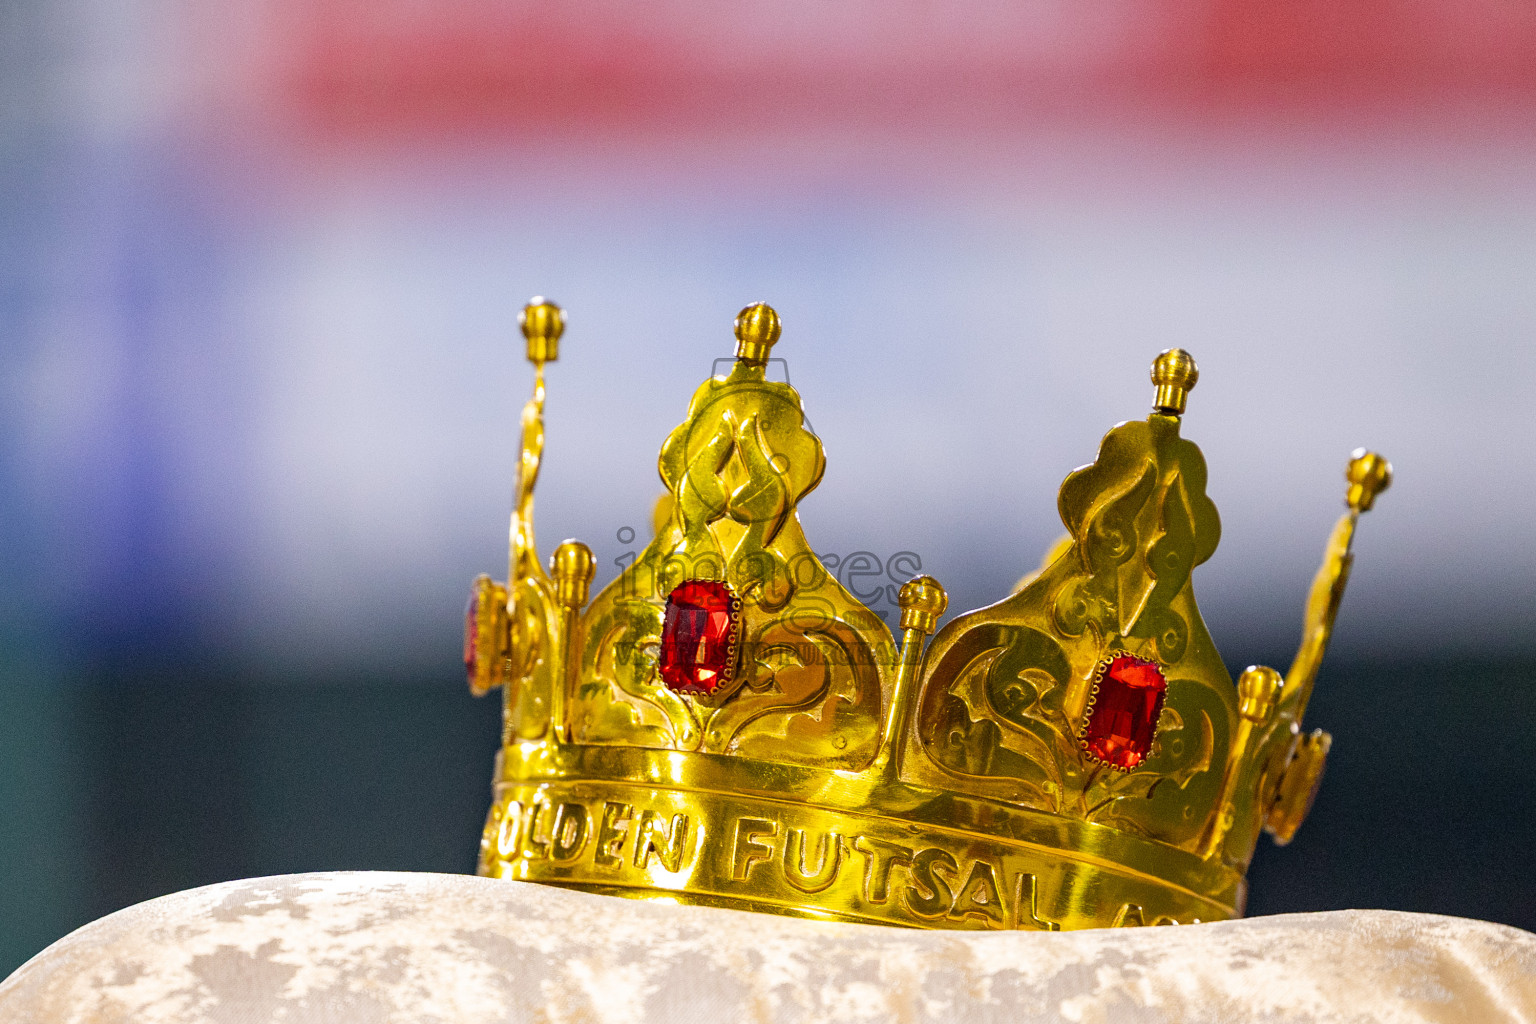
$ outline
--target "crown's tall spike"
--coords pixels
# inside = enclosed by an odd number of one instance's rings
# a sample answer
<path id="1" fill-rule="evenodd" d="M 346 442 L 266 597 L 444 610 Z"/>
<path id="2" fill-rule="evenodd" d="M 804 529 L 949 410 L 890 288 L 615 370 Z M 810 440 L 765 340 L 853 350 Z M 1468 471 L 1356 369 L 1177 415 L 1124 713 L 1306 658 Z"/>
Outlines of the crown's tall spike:
<path id="1" fill-rule="evenodd" d="M 558 359 L 558 346 L 565 327 L 566 316 L 562 308 L 542 297 L 534 297 L 520 314 L 519 323 L 527 344 L 527 358 L 535 367 L 534 391 L 521 414 L 520 458 L 510 527 L 509 584 L 528 576 L 544 576 L 544 571 L 537 556 L 533 526 L 533 495 L 541 463 L 544 440 L 543 410 L 545 401 L 544 364 Z"/>
<path id="2" fill-rule="evenodd" d="M 898 751 L 911 718 L 916 681 L 921 674 L 925 638 L 936 630 L 939 619 L 947 608 L 948 598 L 944 588 L 931 576 L 922 575 L 913 578 L 899 589 L 898 598 L 901 611 L 899 626 L 902 631 L 901 657 L 889 707 L 885 708 L 883 734 L 873 769 L 893 778 L 900 770 Z"/>
<path id="3" fill-rule="evenodd" d="M 766 303 L 758 302 L 743 308 L 735 319 L 734 332 L 737 339 L 737 360 L 760 367 L 767 363 L 772 348 L 781 335 L 781 321 L 775 310 Z"/>
<path id="4" fill-rule="evenodd" d="M 513 663 L 526 668 L 538 643 L 511 629 L 518 600 L 539 604 L 539 598 L 518 597 L 520 581 L 528 581 L 547 589 L 549 583 L 537 556 L 533 527 L 533 494 L 541 462 L 544 439 L 543 408 L 545 396 L 543 365 L 558 358 L 558 343 L 566 322 L 562 308 L 537 296 L 522 311 L 518 320 L 527 344 L 527 357 L 535 366 L 534 392 L 522 411 L 518 466 L 509 530 L 509 575 L 505 587 L 484 575 L 475 581 L 466 615 L 464 654 L 470 689 L 477 697 L 504 685 L 516 674 Z M 508 704 L 508 721 L 516 716 Z"/>
<path id="5" fill-rule="evenodd" d="M 581 608 L 586 604 L 591 582 L 595 574 L 595 557 L 591 549 L 582 542 L 568 539 L 557 547 L 551 557 L 551 571 L 562 620 L 560 644 L 561 664 L 556 668 L 550 706 L 551 728 L 556 742 L 564 743 L 568 741 L 569 718 L 567 710 L 568 698 L 575 677 L 577 619 Z"/>
<path id="6" fill-rule="evenodd" d="M 1151 381 L 1155 386 L 1154 411 L 1167 415 L 1180 415 L 1185 411 L 1188 393 L 1195 387 L 1199 377 L 1199 371 L 1194 359 L 1188 352 L 1180 348 L 1171 348 L 1160 353 L 1153 362 L 1150 373 Z"/>
<path id="7" fill-rule="evenodd" d="M 1390 486 L 1392 475 L 1391 463 L 1377 453 L 1362 448 L 1354 450 L 1346 470 L 1348 511 L 1337 523 L 1329 539 L 1322 564 L 1315 577 L 1307 601 L 1302 641 L 1287 676 L 1286 702 L 1292 709 L 1297 722 L 1301 720 L 1327 646 L 1353 561 L 1352 542 L 1361 513 L 1371 508 L 1376 497 Z"/>

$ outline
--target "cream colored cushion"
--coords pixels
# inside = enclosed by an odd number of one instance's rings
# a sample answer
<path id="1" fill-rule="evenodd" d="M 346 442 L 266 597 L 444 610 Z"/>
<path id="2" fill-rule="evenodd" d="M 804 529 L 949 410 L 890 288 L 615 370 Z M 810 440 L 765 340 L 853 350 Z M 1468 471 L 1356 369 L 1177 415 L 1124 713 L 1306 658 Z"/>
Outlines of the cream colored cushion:
<path id="1" fill-rule="evenodd" d="M 1536 934 L 1478 921 L 1377 910 L 1294 915 L 1206 925 L 1048 934 L 925 932 L 815 922 L 612 898 L 474 877 L 400 873 L 336 873 L 284 876 L 227 883 L 167 896 L 108 916 L 57 942 L 0 985 L 0 1022 L 32 1024 L 266 1024 L 566 1022 L 716 1024 L 739 1021 L 1094 1022 L 1536 1021 Z"/>

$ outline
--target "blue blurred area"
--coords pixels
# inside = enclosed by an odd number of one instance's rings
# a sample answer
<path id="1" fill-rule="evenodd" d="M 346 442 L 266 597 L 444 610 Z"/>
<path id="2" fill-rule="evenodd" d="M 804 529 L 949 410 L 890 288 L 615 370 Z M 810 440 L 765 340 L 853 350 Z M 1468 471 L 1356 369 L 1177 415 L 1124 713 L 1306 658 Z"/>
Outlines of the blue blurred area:
<path id="1" fill-rule="evenodd" d="M 50 637 L 86 647 L 200 642 L 247 656 L 340 667 L 359 658 L 447 657 L 463 579 L 500 562 L 517 411 L 530 383 L 514 331 L 524 292 L 547 291 L 572 311 L 562 359 L 550 372 L 549 448 L 538 513 L 542 536 L 587 538 L 610 567 L 618 529 L 643 526 L 656 490 L 655 453 L 697 383 L 730 347 L 729 319 L 747 299 L 772 298 L 785 318 L 784 359 L 830 454 L 827 480 L 802 508 L 813 542 L 832 553 L 915 551 L 952 589 L 956 609 L 994 600 L 1057 535 L 1054 488 L 1110 425 L 1147 407 L 1146 363 L 1161 348 L 1184 343 L 1203 363 L 1185 432 L 1204 446 L 1225 525 L 1222 550 L 1200 574 L 1204 607 L 1217 637 L 1249 648 L 1293 637 L 1306 584 L 1343 495 L 1341 471 L 1350 448 L 1367 442 L 1397 460 L 1399 483 L 1366 523 L 1342 644 L 1348 650 L 1524 652 L 1536 549 L 1506 542 L 1524 526 L 1532 482 L 1511 468 L 1536 436 L 1524 409 L 1531 358 L 1520 337 L 1536 319 L 1522 276 L 1535 271 L 1536 203 L 1502 210 L 1524 233 L 1517 244 L 1490 205 L 1467 224 L 1427 233 L 1412 260 L 1397 251 L 1425 213 L 1366 208 L 1298 230 L 1295 206 L 1193 228 L 1190 214 L 1148 241 L 1150 212 L 1133 208 L 1112 224 L 1086 208 L 1066 227 L 1027 210 L 1004 233 L 927 197 L 892 210 L 874 203 L 747 194 L 700 210 L 667 198 L 628 212 L 533 209 L 476 193 L 437 200 L 367 195 L 301 220 L 282 207 L 262 226 L 211 220 L 207 183 L 180 188 L 165 168 L 135 172 L 105 238 L 98 218 L 67 209 L 41 233 L 60 278 L 38 280 L 38 253 L 18 255 L 6 485 L 14 515 L 6 536 L 29 568 L 15 601 Z M 73 216 L 86 238 L 64 247 Z"/>
<path id="2" fill-rule="evenodd" d="M 1315 706 L 1357 729 L 1338 746 L 1380 744 L 1380 758 L 1335 768 L 1318 813 L 1343 832 L 1329 865 L 1381 856 L 1399 871 L 1308 890 L 1296 875 L 1256 889 L 1256 910 L 1360 903 L 1478 914 L 1533 926 L 1532 883 L 1509 878 L 1500 904 L 1459 873 L 1455 892 L 1423 893 L 1458 850 L 1499 880 L 1531 801 L 1497 785 L 1529 758 L 1536 546 L 1532 544 L 1536 288 L 1536 138 L 1499 112 L 1306 123 L 1142 117 L 1136 108 L 1027 126 L 993 140 L 893 121 L 870 133 L 771 134 L 760 152 L 727 133 L 563 131 L 441 147 L 418 141 L 350 155 L 287 139 L 242 106 L 206 106 L 195 70 L 241 51 L 194 52 L 190 13 L 176 3 L 13 0 L 0 15 L 0 829 L 0 970 L 82 921 L 134 899 L 239 874 L 326 867 L 468 869 L 495 736 L 493 705 L 468 702 L 454 678 L 465 584 L 503 564 L 517 412 L 531 384 L 514 324 L 523 301 L 543 292 L 571 311 L 561 360 L 549 370 L 548 443 L 536 518 L 545 550 L 567 535 L 593 544 L 604 583 L 649 522 L 657 448 L 730 341 L 730 318 L 748 301 L 770 300 L 785 318 L 779 354 L 829 452 L 826 481 L 801 509 L 811 541 L 830 555 L 915 553 L 962 610 L 998 599 L 1058 534 L 1054 489 L 1113 423 L 1146 412 L 1148 362 L 1163 347 L 1189 347 L 1203 368 L 1184 431 L 1205 448 L 1225 529 L 1221 551 L 1196 574 L 1205 616 L 1231 662 L 1287 662 L 1308 581 L 1342 497 L 1347 452 L 1368 443 L 1396 461 L 1399 481 L 1365 522 L 1336 650 L 1370 715 L 1323 685 Z M 1413 860 L 1418 793 L 1403 780 L 1450 769 L 1478 791 L 1464 811 L 1425 810 L 1437 854 Z M 1348 822 L 1376 821 L 1392 838 L 1366 839 Z"/>

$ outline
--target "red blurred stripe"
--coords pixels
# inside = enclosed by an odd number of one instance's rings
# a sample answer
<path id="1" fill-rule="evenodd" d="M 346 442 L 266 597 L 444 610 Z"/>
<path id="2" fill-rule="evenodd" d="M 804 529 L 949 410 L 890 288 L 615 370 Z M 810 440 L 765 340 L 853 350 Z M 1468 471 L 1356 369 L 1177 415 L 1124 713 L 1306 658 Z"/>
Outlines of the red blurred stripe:
<path id="1" fill-rule="evenodd" d="M 779 8 L 776 20 L 752 4 L 610 3 L 575 7 L 510 0 L 468 0 L 427 6 L 404 0 L 267 0 L 277 29 L 274 56 L 257 84 L 285 119 L 342 136 L 366 138 L 424 131 L 469 135 L 534 134 L 579 123 L 585 132 L 653 135 L 750 118 L 786 126 L 896 125 L 931 117 L 1006 120 L 1045 110 L 1121 110 L 1145 104 L 1281 103 L 1325 113 L 1360 103 L 1412 103 L 1492 94 L 1536 97 L 1536 6 L 1524 0 L 1429 3 L 1412 0 L 1158 0 L 1093 5 L 1047 4 L 820 2 Z"/>

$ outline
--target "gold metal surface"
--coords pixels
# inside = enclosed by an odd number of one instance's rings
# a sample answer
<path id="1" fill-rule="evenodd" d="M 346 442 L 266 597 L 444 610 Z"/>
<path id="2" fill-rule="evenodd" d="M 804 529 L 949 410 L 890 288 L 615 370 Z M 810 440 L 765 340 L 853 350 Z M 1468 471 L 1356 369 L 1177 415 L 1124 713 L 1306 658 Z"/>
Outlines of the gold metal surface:
<path id="1" fill-rule="evenodd" d="M 1255 739 L 1261 729 L 1270 722 L 1284 681 L 1278 672 L 1266 666 L 1250 666 L 1238 679 L 1238 716 L 1231 754 L 1227 759 L 1218 796 L 1215 802 L 1216 812 L 1207 823 L 1207 833 L 1201 845 L 1202 855 L 1208 858 L 1216 856 L 1222 849 L 1231 830 L 1237 819 L 1238 809 L 1234 803 L 1239 768 L 1248 762 L 1254 753 Z"/>
<path id="2" fill-rule="evenodd" d="M 510 638 L 506 588 L 482 573 L 474 582 L 467 615 L 465 645 L 465 660 L 469 675 L 469 688 L 474 696 L 483 696 L 504 683 L 506 678 Z"/>
<path id="3" fill-rule="evenodd" d="M 574 647 L 580 610 L 587 602 L 591 582 L 595 572 L 595 558 L 590 548 L 579 541 L 567 540 L 557 547 L 551 557 L 551 564 L 556 600 L 560 608 L 560 627 L 561 657 L 557 666 L 550 710 L 553 733 L 556 742 L 564 743 L 569 740 L 569 707 L 575 661 Z"/>
<path id="4" fill-rule="evenodd" d="M 1319 729 L 1298 738 L 1277 786 L 1274 798 L 1268 807 L 1265 826 L 1279 846 L 1289 843 L 1312 806 L 1325 768 L 1327 755 L 1332 743 L 1331 735 Z"/>
<path id="5" fill-rule="evenodd" d="M 899 773 L 898 751 L 910 724 L 912 696 L 922 665 L 924 641 L 935 629 L 948 604 L 947 594 L 937 580 L 929 576 L 918 576 L 903 585 L 897 595 L 901 612 L 899 624 L 902 634 L 901 658 L 894 687 L 888 702 L 889 711 L 885 716 L 879 750 L 870 770 L 888 780 Z"/>
<path id="6" fill-rule="evenodd" d="M 497 668 L 487 673 L 482 690 L 503 687 L 504 711 L 503 743 L 545 737 L 561 669 L 555 654 L 564 644 L 562 617 L 551 581 L 538 559 L 533 523 L 533 499 L 544 446 L 545 363 L 557 358 L 558 342 L 564 328 L 564 313 L 558 306 L 537 297 L 524 308 L 520 321 L 527 343 L 527 354 L 535 369 L 534 393 L 522 410 L 520 450 L 510 527 L 509 583 L 498 596 L 504 597 L 504 613 L 487 612 L 494 619 L 494 635 L 502 639 L 505 654 Z"/>
<path id="7" fill-rule="evenodd" d="M 1185 410 L 1188 393 L 1196 385 L 1199 376 L 1198 369 L 1192 357 L 1184 350 L 1175 348 L 1164 351 L 1155 359 L 1151 369 L 1151 380 L 1157 390 L 1154 399 L 1154 410 L 1170 415 L 1181 415 Z"/>
<path id="8" fill-rule="evenodd" d="M 1215 552 L 1221 529 L 1199 448 L 1180 436 L 1181 417 L 1199 372 L 1188 352 L 1168 350 L 1153 363 L 1154 413 L 1110 430 L 1094 462 L 1068 475 L 1057 500 L 1069 536 L 1002 602 L 958 616 L 931 638 L 948 601 L 937 580 L 919 576 L 900 589 L 900 647 L 882 618 L 858 602 L 821 563 L 802 532 L 797 506 L 819 483 L 826 461 L 792 387 L 766 380 L 764 368 L 782 329 L 776 312 L 759 302 L 736 317 L 737 360 L 728 374 L 705 380 L 661 449 L 655 535 L 631 565 L 586 604 L 595 561 L 586 546 L 566 541 L 545 573 L 533 545 L 532 494 L 543 449 L 543 361 L 554 356 L 564 314 L 539 301 L 524 316 L 537 382 L 524 416 L 508 588 L 481 578 L 474 639 L 491 664 L 470 666 L 472 691 L 504 685 L 506 724 L 479 861 L 481 873 L 609 893 L 812 917 L 925 927 L 1062 929 L 1218 920 L 1242 913 L 1245 869 L 1262 826 L 1286 842 L 1305 816 L 1328 750 L 1327 734 L 1301 735 L 1300 722 L 1341 599 L 1357 519 L 1391 479 L 1386 460 L 1358 451 L 1349 468 L 1348 513 L 1336 528 L 1307 606 L 1303 643 L 1287 680 L 1270 668 L 1250 667 L 1234 686 L 1198 612 L 1190 573 Z M 658 676 L 669 595 L 688 579 L 724 582 L 731 598 L 729 678 L 709 693 L 674 692 Z M 1080 743 L 1107 660 L 1121 653 L 1155 663 L 1167 684 L 1142 720 L 1156 730 L 1143 760 L 1128 770 L 1098 762 Z"/>
<path id="9" fill-rule="evenodd" d="M 1306 604 L 1302 642 L 1287 675 L 1287 686 L 1282 699 L 1282 709 L 1289 719 L 1289 743 L 1264 791 L 1265 827 L 1280 846 L 1289 842 L 1310 809 L 1322 776 L 1332 737 L 1319 729 L 1302 736 L 1300 723 L 1313 688 L 1333 627 L 1353 562 L 1352 546 L 1360 515 L 1373 507 L 1376 497 L 1391 485 L 1392 465 L 1378 454 L 1361 448 L 1354 451 L 1346 468 L 1346 512 L 1337 522 L 1327 543 L 1324 559 L 1314 579 Z"/>
<path id="10" fill-rule="evenodd" d="M 736 355 L 739 360 L 754 365 L 762 365 L 766 363 L 772 348 L 781 335 L 781 325 L 777 313 L 765 303 L 756 303 L 741 310 L 734 323 L 734 332 L 738 342 Z"/>
<path id="11" fill-rule="evenodd" d="M 558 345 L 565 328 L 566 316 L 562 308 L 542 297 L 534 297 L 520 314 L 520 327 L 527 343 L 527 359 L 541 369 L 543 363 L 558 360 Z"/>

